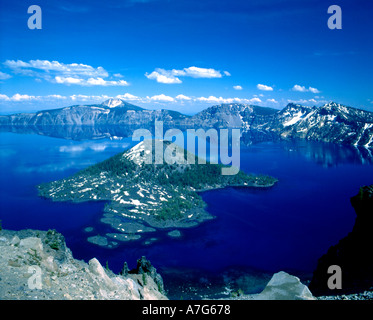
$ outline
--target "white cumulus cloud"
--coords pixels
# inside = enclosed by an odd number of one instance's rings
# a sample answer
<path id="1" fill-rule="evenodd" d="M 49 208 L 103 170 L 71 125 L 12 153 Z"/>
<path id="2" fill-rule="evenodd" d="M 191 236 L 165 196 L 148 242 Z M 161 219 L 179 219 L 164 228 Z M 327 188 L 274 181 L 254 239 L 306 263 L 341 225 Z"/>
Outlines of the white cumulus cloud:
<path id="1" fill-rule="evenodd" d="M 259 90 L 266 91 L 273 91 L 273 88 L 270 86 L 265 85 L 261 84 L 258 84 L 257 87 Z"/>
<path id="2" fill-rule="evenodd" d="M 21 60 L 6 60 L 3 64 L 14 71 L 14 72 L 27 74 L 33 71 L 55 72 L 62 75 L 69 76 L 103 77 L 108 77 L 109 75 L 107 71 L 101 66 L 95 68 L 89 65 L 79 63 L 75 63 L 67 64 L 56 61 L 40 60 L 30 60 L 29 62 L 25 62 Z"/>
<path id="3" fill-rule="evenodd" d="M 74 84 L 84 86 L 128 86 L 129 84 L 128 82 L 123 80 L 115 81 L 104 80 L 104 79 L 99 77 L 97 78 L 92 78 L 86 79 L 70 77 L 64 77 L 56 76 L 55 79 L 56 83 L 69 85 Z"/>
<path id="4" fill-rule="evenodd" d="M 0 100 L 5 101 L 9 101 L 10 99 L 7 95 L 3 94 L 0 94 Z"/>
<path id="5" fill-rule="evenodd" d="M 306 86 L 294 85 L 292 89 L 294 91 L 302 92 L 306 92 L 308 90 L 304 87 Z"/>
<path id="6" fill-rule="evenodd" d="M 309 89 L 308 90 L 313 93 L 318 94 L 316 93 L 320 93 L 320 91 L 319 90 L 315 88 L 309 87 Z"/>
<path id="7" fill-rule="evenodd" d="M 278 103 L 278 101 L 276 101 L 276 100 L 272 98 L 273 99 L 267 99 L 267 102 L 276 103 Z"/>
<path id="8" fill-rule="evenodd" d="M 55 79 L 56 83 L 63 84 L 81 84 L 83 81 L 83 79 L 71 77 L 64 77 L 56 76 Z"/>
<path id="9" fill-rule="evenodd" d="M 163 94 L 159 94 L 161 95 L 155 95 L 150 98 L 149 99 L 153 101 L 166 102 L 173 102 L 174 100 L 175 99 L 171 97 Z"/>
<path id="10" fill-rule="evenodd" d="M 180 69 L 176 69 L 168 70 L 160 68 L 156 68 L 153 72 L 149 73 L 145 73 L 145 75 L 148 79 L 155 80 L 160 83 L 169 84 L 177 84 L 182 83 L 179 77 L 203 78 L 220 78 L 223 76 L 221 72 L 212 68 L 202 68 L 193 66 L 186 68 Z M 224 75 L 230 75 L 228 71 L 224 71 Z"/>
<path id="11" fill-rule="evenodd" d="M 302 92 L 311 92 L 316 94 L 321 92 L 317 89 L 312 87 L 309 87 L 308 89 L 304 86 L 302 86 L 297 84 L 295 85 L 294 85 L 292 89 L 293 91 Z"/>
<path id="12" fill-rule="evenodd" d="M 183 82 L 181 80 L 165 70 L 161 69 L 155 69 L 157 70 L 149 74 L 146 73 L 145 75 L 148 79 L 155 80 L 159 83 L 170 84 L 178 84 Z"/>
<path id="13" fill-rule="evenodd" d="M 182 94 L 180 94 L 175 97 L 175 98 L 179 100 L 187 100 L 189 101 L 193 99 L 189 97 Z"/>
<path id="14" fill-rule="evenodd" d="M 69 96 L 70 99 L 75 102 L 77 101 L 86 102 L 96 101 L 97 102 L 103 102 L 103 101 L 108 99 L 112 97 L 105 95 L 85 95 L 79 94 L 77 95 L 73 95 Z"/>
<path id="15" fill-rule="evenodd" d="M 37 97 L 32 95 L 22 94 L 18 94 L 18 93 L 14 95 L 9 99 L 12 101 L 20 101 L 29 100 L 33 100 L 37 99 Z"/>
<path id="16" fill-rule="evenodd" d="M 122 95 L 117 95 L 116 98 L 124 100 L 141 100 L 141 98 L 137 96 L 133 95 L 129 93 L 126 93 Z"/>
<path id="17" fill-rule="evenodd" d="M 247 101 L 246 103 L 254 104 L 252 103 L 261 103 L 262 101 L 260 98 L 254 97 L 255 98 L 247 99 L 248 103 Z"/>
<path id="18" fill-rule="evenodd" d="M 217 70 L 210 68 L 202 68 L 191 66 L 193 67 L 185 68 L 182 70 L 172 70 L 177 73 L 181 73 L 178 75 L 186 76 L 194 78 L 221 78 L 222 74 Z"/>
<path id="19" fill-rule="evenodd" d="M 0 71 L 0 80 L 5 80 L 11 78 L 12 76 L 8 74 L 4 73 Z"/>
<path id="20" fill-rule="evenodd" d="M 200 97 L 195 99 L 195 101 L 199 102 L 212 103 L 225 104 L 238 103 L 249 104 L 260 103 L 262 102 L 261 99 L 260 99 L 256 97 L 249 99 L 243 98 L 236 98 L 238 97 L 232 98 L 226 98 L 220 97 L 210 96 L 208 97 Z"/>
<path id="21" fill-rule="evenodd" d="M 174 97 L 164 94 L 164 93 L 156 95 L 143 97 L 136 96 L 129 93 L 115 96 L 99 95 L 92 95 L 76 94 L 65 96 L 57 94 L 52 94 L 43 96 L 39 96 L 17 93 L 12 96 L 9 96 L 5 94 L 0 94 L 0 102 L 3 103 L 38 103 L 36 104 L 44 103 L 48 106 L 61 106 L 62 102 L 66 106 L 74 104 L 85 104 L 100 103 L 108 99 L 113 98 L 121 99 L 131 101 L 135 101 L 144 104 L 150 104 L 154 103 L 161 104 L 192 104 L 196 103 L 211 104 L 231 104 L 235 103 L 246 104 L 262 104 L 263 102 L 259 97 L 255 96 L 251 98 L 225 97 L 212 96 L 214 95 L 197 97 L 193 96 L 188 96 L 181 94 Z M 266 103 L 278 103 L 273 99 L 267 99 Z"/>
<path id="22" fill-rule="evenodd" d="M 57 61 L 41 60 L 31 60 L 27 62 L 20 60 L 7 60 L 2 64 L 10 69 L 15 74 L 20 74 L 20 75 L 33 77 L 39 81 L 43 79 L 49 82 L 70 85 L 93 86 L 126 86 L 130 84 L 126 81 L 122 80 L 117 81 L 104 79 L 109 77 L 109 73 L 102 67 L 92 67 L 92 66 L 80 63 L 72 63 L 68 64 Z M 115 74 L 114 77 L 123 77 L 119 74 Z"/>

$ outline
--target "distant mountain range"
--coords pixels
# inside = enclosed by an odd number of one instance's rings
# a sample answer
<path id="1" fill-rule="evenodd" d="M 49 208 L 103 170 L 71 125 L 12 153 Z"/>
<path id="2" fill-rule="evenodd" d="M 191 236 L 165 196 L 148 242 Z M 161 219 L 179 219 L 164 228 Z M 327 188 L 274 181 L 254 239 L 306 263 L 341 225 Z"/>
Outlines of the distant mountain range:
<path id="1" fill-rule="evenodd" d="M 119 99 L 109 99 L 100 104 L 88 105 L 76 105 L 64 108 L 42 111 L 34 113 L 22 113 L 5 116 L 0 116 L 0 127 L 27 128 L 33 127 L 42 128 L 46 126 L 88 126 L 92 127 L 109 126 L 118 126 L 137 127 L 154 125 L 155 120 L 164 122 L 165 127 L 196 128 L 240 128 L 245 136 L 269 136 L 284 139 L 300 139 L 347 144 L 373 148 L 373 112 L 358 109 L 331 102 L 320 107 L 308 107 L 291 103 L 281 110 L 245 104 L 223 104 L 210 107 L 192 116 L 185 115 L 179 112 L 165 109 L 159 110 L 150 110 L 139 107 Z"/>
<path id="2" fill-rule="evenodd" d="M 87 125 L 91 126 L 110 125 L 140 125 L 152 123 L 155 119 L 166 122 L 178 123 L 188 117 L 178 112 L 167 110 L 147 110 L 118 99 L 109 99 L 100 104 L 88 105 L 75 105 L 59 109 L 45 110 L 34 113 L 23 113 L 6 116 L 0 116 L 0 125 L 44 126 L 59 125 Z"/>

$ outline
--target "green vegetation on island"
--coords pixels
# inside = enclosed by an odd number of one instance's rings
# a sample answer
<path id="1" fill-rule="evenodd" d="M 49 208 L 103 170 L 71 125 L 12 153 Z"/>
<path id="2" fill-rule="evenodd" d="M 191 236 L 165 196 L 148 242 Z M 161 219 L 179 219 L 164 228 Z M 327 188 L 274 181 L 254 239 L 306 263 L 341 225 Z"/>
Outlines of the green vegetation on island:
<path id="1" fill-rule="evenodd" d="M 271 187 L 278 181 L 273 177 L 258 175 L 249 175 L 242 171 L 235 175 L 222 175 L 221 170 L 224 165 L 207 163 L 183 164 L 153 164 L 147 164 L 140 161 L 146 150 L 145 143 L 141 142 L 130 150 L 120 153 L 106 160 L 82 170 L 68 178 L 39 185 L 38 188 L 40 196 L 57 201 L 71 201 L 75 202 L 104 200 L 108 202 L 105 207 L 105 217 L 102 221 L 109 224 L 119 232 L 126 233 L 126 224 L 121 220 L 126 219 L 138 222 L 143 222 L 155 228 L 188 227 L 196 226 L 200 223 L 213 217 L 204 210 L 205 204 L 198 192 L 232 186 L 255 187 Z M 164 148 L 171 143 L 164 142 Z M 139 234 L 143 228 L 139 228 Z"/>

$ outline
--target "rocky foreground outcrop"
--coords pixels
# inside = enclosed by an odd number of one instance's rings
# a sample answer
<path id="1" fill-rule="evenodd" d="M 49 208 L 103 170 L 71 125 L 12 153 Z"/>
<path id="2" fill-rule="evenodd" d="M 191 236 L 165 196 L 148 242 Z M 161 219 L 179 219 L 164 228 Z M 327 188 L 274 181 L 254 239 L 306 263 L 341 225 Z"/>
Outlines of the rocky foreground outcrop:
<path id="1" fill-rule="evenodd" d="M 71 252 L 66 246 L 63 235 L 51 230 L 47 231 L 25 230 L 18 231 L 0 230 L 0 300 L 46 300 L 50 299 L 65 300 L 99 300 L 116 299 L 137 300 L 141 299 L 148 300 L 162 300 L 166 299 L 162 278 L 148 260 L 144 257 L 138 260 L 136 269 L 128 270 L 126 262 L 120 275 L 115 274 L 107 268 L 103 268 L 99 261 L 95 258 L 91 259 L 88 263 L 74 259 Z"/>
<path id="2" fill-rule="evenodd" d="M 373 185 L 362 187 L 357 195 L 351 198 L 351 203 L 354 208 L 357 215 L 353 229 L 350 233 L 337 244 L 329 248 L 326 254 L 319 259 L 318 264 L 309 287 L 314 295 L 333 295 L 345 293 L 358 293 L 368 290 L 372 291 L 373 285 L 373 254 L 372 256 L 373 240 L 372 232 L 373 226 Z M 330 289 L 328 286 L 328 279 L 332 276 L 328 272 L 328 268 L 333 265 L 339 266 L 342 272 L 342 287 L 339 289 Z"/>
<path id="3" fill-rule="evenodd" d="M 115 274 L 107 268 L 104 268 L 96 258 L 91 259 L 88 263 L 74 259 L 70 250 L 66 246 L 64 236 L 54 230 L 40 231 L 28 229 L 19 231 L 0 230 L 0 300 L 111 300 L 115 299 L 132 300 L 166 300 L 162 277 L 145 257 L 138 259 L 136 269 L 130 270 L 125 262 L 121 274 Z M 281 271 L 273 275 L 265 288 L 260 294 L 241 296 L 237 299 L 258 300 L 313 300 L 314 298 L 306 286 L 300 282 L 300 279 Z"/>
<path id="4" fill-rule="evenodd" d="M 166 300 L 162 277 L 145 257 L 139 258 L 136 269 L 130 270 L 125 262 L 121 274 L 115 274 L 107 268 L 104 268 L 96 258 L 91 259 L 88 263 L 74 259 L 70 250 L 66 245 L 63 235 L 53 230 L 45 231 L 29 230 L 13 231 L 0 229 L 0 300 L 110 300 L 114 299 L 133 300 Z M 240 295 L 229 299 L 252 300 L 313 300 L 317 299 L 350 300 L 373 300 L 373 261 L 371 253 L 372 241 L 371 231 L 373 224 L 373 186 L 360 188 L 359 194 L 351 198 L 351 202 L 357 213 L 356 223 L 351 233 L 334 246 L 320 259 L 312 280 L 308 287 L 301 282 L 299 278 L 282 271 L 274 274 L 262 292 L 258 294 Z M 334 290 L 329 289 L 327 285 L 330 275 L 327 271 L 330 265 L 339 265 L 342 270 L 342 289 Z"/>

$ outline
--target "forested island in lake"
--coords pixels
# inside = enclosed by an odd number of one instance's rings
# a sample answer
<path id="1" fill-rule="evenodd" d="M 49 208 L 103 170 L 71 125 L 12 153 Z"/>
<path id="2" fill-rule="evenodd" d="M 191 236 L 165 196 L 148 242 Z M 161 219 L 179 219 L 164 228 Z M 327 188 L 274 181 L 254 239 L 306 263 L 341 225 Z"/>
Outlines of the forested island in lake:
<path id="1" fill-rule="evenodd" d="M 276 178 L 263 175 L 249 175 L 240 170 L 236 175 L 222 175 L 221 171 L 224 165 L 211 163 L 207 161 L 200 162 L 197 156 L 194 164 L 166 163 L 158 164 L 141 162 L 142 156 L 152 150 L 148 150 L 149 143 L 142 141 L 129 150 L 120 153 L 104 161 L 84 169 L 69 177 L 61 180 L 41 184 L 37 186 L 40 196 L 55 201 L 69 201 L 73 202 L 94 201 L 108 201 L 104 209 L 104 216 L 100 221 L 108 224 L 115 229 L 116 233 L 107 233 L 105 238 L 100 235 L 89 238 L 90 242 L 104 246 L 117 245 L 117 241 L 126 241 L 139 239 L 142 232 L 151 232 L 157 229 L 195 227 L 204 221 L 214 218 L 205 209 L 206 204 L 198 193 L 209 190 L 228 187 L 271 187 L 277 182 Z M 174 146 L 187 160 L 188 156 L 187 151 L 168 141 L 163 141 L 164 151 L 167 147 Z M 169 235 L 173 236 L 178 233 L 173 229 Z M 146 140 L 152 142 L 151 148 L 155 148 L 152 140 Z"/>

